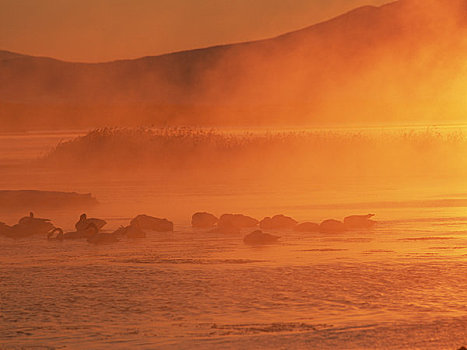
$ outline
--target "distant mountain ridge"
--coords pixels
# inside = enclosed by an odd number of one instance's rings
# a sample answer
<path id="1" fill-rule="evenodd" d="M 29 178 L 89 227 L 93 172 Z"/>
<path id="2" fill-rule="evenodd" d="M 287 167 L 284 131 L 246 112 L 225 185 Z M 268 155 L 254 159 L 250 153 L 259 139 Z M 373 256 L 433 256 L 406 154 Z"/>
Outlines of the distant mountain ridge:
<path id="1" fill-rule="evenodd" d="M 422 117 L 434 122 L 459 120 L 464 110 L 456 94 L 462 85 L 467 54 L 465 37 L 467 0 L 401 0 L 380 7 L 364 6 L 325 22 L 270 39 L 204 48 L 136 59 L 91 64 L 66 62 L 44 57 L 34 57 L 0 50 L 0 129 L 30 129 L 64 127 L 83 128 L 108 125 L 124 126 L 129 125 L 322 125 L 416 122 Z"/>

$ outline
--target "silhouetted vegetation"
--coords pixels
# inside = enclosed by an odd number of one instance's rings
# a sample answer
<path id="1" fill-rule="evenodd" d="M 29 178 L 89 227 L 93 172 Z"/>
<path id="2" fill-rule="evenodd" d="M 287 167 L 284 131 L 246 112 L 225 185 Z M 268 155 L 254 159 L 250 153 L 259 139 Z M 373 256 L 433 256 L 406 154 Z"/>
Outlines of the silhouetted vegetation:
<path id="1" fill-rule="evenodd" d="M 465 171 L 467 166 L 463 151 L 467 145 L 467 139 L 462 132 L 445 132 L 429 129 L 420 131 L 400 129 L 396 131 L 311 131 L 289 132 L 227 132 L 215 130 L 180 128 L 151 129 L 105 128 L 93 130 L 86 135 L 57 145 L 42 161 L 62 167 L 83 170 L 133 171 L 137 169 L 161 171 L 188 170 L 226 170 L 253 175 L 274 171 L 273 175 L 277 173 L 296 173 L 310 175 L 374 175 L 415 173 L 426 175 Z"/>

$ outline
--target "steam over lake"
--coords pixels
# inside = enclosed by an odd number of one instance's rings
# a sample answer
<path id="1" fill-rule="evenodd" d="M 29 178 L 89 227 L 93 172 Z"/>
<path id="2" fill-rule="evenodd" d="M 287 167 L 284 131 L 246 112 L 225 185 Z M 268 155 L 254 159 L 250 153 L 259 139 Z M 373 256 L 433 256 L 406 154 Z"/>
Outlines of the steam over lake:
<path id="1" fill-rule="evenodd" d="M 146 239 L 132 241 L 124 240 L 112 245 L 94 246 L 82 241 L 50 242 L 40 235 L 16 241 L 0 236 L 0 345 L 9 346 L 64 348 L 111 348 L 217 349 L 222 348 L 409 349 L 456 349 L 467 343 L 467 191 L 464 169 L 449 173 L 430 168 L 396 176 L 384 176 L 385 167 L 373 176 L 346 176 L 337 162 L 334 168 L 339 181 L 310 177 L 298 167 L 287 169 L 291 176 L 262 173 L 251 170 L 254 164 L 246 163 L 244 171 L 224 176 L 208 176 L 209 172 L 157 171 L 141 167 L 132 174 L 126 171 L 71 167 L 56 165 L 38 166 L 36 160 L 46 154 L 60 141 L 68 141 L 87 133 L 78 131 L 0 134 L 0 189 L 33 189 L 92 193 L 100 202 L 93 208 L 36 210 L 36 216 L 49 218 L 58 226 L 70 231 L 82 212 L 107 220 L 106 230 L 112 231 L 142 212 L 175 222 L 175 233 L 148 233 Z M 191 215 L 197 211 L 208 211 L 218 216 L 224 213 L 243 213 L 259 219 L 281 213 L 292 216 L 299 221 L 319 222 L 328 218 L 342 219 L 346 215 L 376 213 L 377 226 L 371 230 L 357 230 L 340 234 L 302 233 L 286 230 L 270 231 L 282 237 L 277 244 L 261 247 L 245 246 L 243 236 L 253 230 L 245 230 L 240 234 L 224 234 L 193 230 L 190 225 Z M 0 220 L 11 225 L 30 211 L 3 209 Z M 379 133 L 380 129 L 340 130 L 331 132 L 363 135 Z M 465 132 L 465 127 L 436 128 L 435 133 Z"/>

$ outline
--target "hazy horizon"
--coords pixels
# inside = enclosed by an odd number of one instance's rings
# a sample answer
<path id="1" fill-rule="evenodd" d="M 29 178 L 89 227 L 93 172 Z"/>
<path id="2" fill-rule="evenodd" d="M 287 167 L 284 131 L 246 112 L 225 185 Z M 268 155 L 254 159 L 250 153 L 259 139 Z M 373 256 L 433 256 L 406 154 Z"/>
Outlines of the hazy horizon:
<path id="1" fill-rule="evenodd" d="M 464 350 L 467 343 L 467 136 L 467 0 L 201 0 L 0 0 L 0 48 L 43 58 L 0 52 L 0 349 L 59 349 L 264 350 L 287 349 Z"/>
<path id="2" fill-rule="evenodd" d="M 289 3 L 280 0 L 238 1 L 205 1 L 202 6 L 197 6 L 195 1 L 190 1 L 183 6 L 181 1 L 149 1 L 145 0 L 113 2 L 109 9 L 108 0 L 88 1 L 68 0 L 62 3 L 54 3 L 53 12 L 49 0 L 32 1 L 0 0 L 0 33 L 8 33 L 0 36 L 0 50 L 35 56 L 48 57 L 69 62 L 97 63 L 159 55 L 220 45 L 267 39 L 289 32 L 297 30 L 325 21 L 361 6 L 368 5 L 378 6 L 396 0 L 334 0 L 323 2 L 319 0 L 300 0 Z"/>

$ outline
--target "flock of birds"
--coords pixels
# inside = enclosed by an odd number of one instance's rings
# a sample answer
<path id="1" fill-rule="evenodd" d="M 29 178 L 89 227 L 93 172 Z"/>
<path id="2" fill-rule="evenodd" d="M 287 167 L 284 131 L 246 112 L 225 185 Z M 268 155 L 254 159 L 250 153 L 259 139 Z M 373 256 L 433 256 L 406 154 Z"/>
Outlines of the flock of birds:
<path id="1" fill-rule="evenodd" d="M 263 231 L 264 230 L 278 231 L 285 230 L 293 230 L 300 232 L 341 233 L 350 230 L 372 228 L 376 222 L 371 219 L 374 214 L 348 216 L 342 221 L 331 219 L 325 220 L 319 224 L 310 222 L 298 223 L 295 219 L 281 214 L 265 218 L 260 221 L 251 217 L 241 214 L 224 214 L 219 218 L 208 212 L 198 212 L 192 215 L 191 225 L 196 230 L 205 230 L 212 233 L 239 234 L 245 229 L 255 229 L 254 231 L 246 235 L 243 240 L 245 244 L 254 245 L 272 244 L 278 241 L 280 237 Z M 146 238 L 146 231 L 165 232 L 172 232 L 174 227 L 171 221 L 146 215 L 139 215 L 132 219 L 128 226 L 122 226 L 114 232 L 102 232 L 101 230 L 106 224 L 106 220 L 95 218 L 88 218 L 86 214 L 82 214 L 75 225 L 75 231 L 65 232 L 60 228 L 54 226 L 50 219 L 38 218 L 31 212 L 29 216 L 21 218 L 18 223 L 12 226 L 0 222 L 0 235 L 15 239 L 26 237 L 39 234 L 46 235 L 49 241 L 61 241 L 71 239 L 86 239 L 89 243 L 98 244 L 118 242 L 121 237 L 134 238 Z"/>

